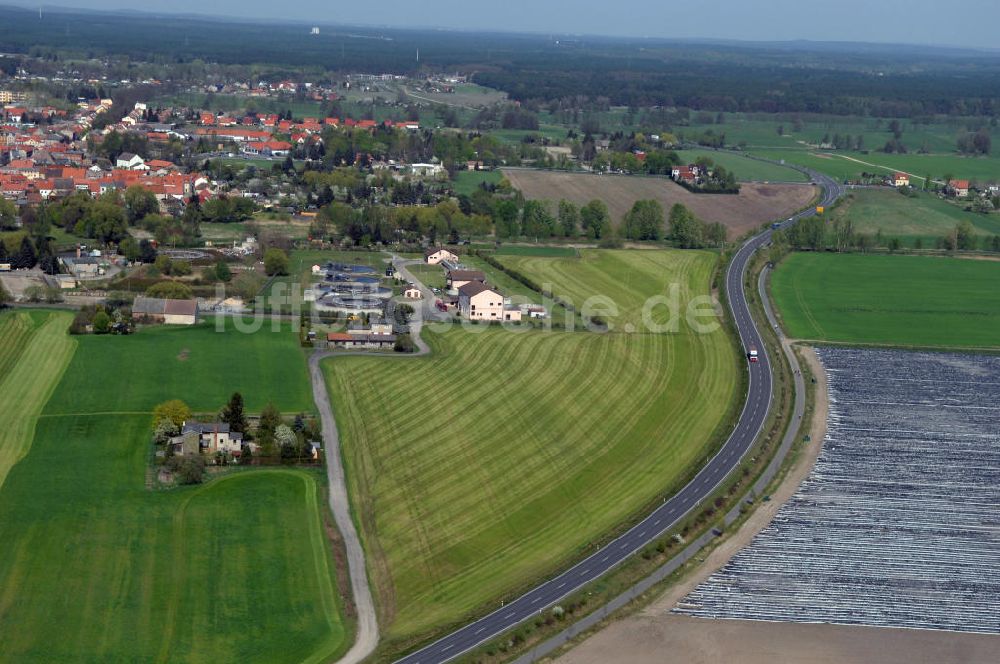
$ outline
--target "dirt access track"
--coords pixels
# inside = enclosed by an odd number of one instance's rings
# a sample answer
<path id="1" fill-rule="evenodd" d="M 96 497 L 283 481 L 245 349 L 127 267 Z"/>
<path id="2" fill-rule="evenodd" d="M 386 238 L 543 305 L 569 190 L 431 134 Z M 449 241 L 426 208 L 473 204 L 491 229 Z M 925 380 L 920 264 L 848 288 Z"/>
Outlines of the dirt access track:
<path id="1" fill-rule="evenodd" d="M 637 200 L 651 199 L 660 201 L 666 214 L 675 203 L 683 203 L 699 218 L 708 222 L 721 222 L 728 228 L 730 238 L 735 238 L 767 222 L 786 217 L 808 205 L 818 192 L 814 186 L 807 184 L 766 184 L 742 183 L 740 194 L 694 194 L 665 178 L 602 175 L 514 169 L 503 169 L 504 176 L 529 199 L 555 201 L 565 199 L 581 206 L 594 199 L 602 200 L 608 207 L 613 223 L 617 224 Z"/>

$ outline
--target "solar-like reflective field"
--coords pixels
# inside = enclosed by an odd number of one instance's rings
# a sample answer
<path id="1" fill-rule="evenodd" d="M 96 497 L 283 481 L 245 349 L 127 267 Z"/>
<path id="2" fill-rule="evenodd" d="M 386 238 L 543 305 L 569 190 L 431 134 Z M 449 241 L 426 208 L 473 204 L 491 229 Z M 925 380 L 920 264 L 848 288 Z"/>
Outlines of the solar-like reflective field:
<path id="1" fill-rule="evenodd" d="M 819 459 L 811 475 L 753 543 L 684 599 L 675 611 L 702 617 L 833 623 L 1000 633 L 1000 361 L 999 357 L 878 350 L 822 349 L 818 353 L 827 368 L 831 400 L 828 433 Z"/>

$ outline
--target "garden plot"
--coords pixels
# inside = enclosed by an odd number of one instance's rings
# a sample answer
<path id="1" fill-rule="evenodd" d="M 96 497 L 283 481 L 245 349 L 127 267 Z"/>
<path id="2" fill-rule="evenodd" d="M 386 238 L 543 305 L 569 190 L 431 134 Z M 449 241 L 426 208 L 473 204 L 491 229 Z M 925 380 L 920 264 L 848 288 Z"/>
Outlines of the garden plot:
<path id="1" fill-rule="evenodd" d="M 849 624 L 990 633 L 1000 632 L 1000 449 L 1000 358 L 881 350 L 823 349 L 819 354 L 828 371 L 831 404 L 827 438 L 815 470 L 767 528 L 751 544 L 680 603 L 676 612 L 704 617 Z"/>

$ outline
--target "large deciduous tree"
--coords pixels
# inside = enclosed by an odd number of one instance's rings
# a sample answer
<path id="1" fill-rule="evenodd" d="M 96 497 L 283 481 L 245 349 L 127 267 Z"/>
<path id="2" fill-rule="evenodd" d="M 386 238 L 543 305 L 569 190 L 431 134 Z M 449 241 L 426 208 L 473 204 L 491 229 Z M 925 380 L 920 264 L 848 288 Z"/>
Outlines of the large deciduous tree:
<path id="1" fill-rule="evenodd" d="M 276 248 L 270 248 L 265 252 L 264 257 L 265 272 L 269 276 L 283 275 L 288 274 L 289 259 L 287 254 L 283 250 Z"/>
<path id="2" fill-rule="evenodd" d="M 564 199 L 559 201 L 558 210 L 558 221 L 561 234 L 565 237 L 573 237 L 577 235 L 579 231 L 579 222 L 580 216 L 579 211 L 575 204 Z"/>
<path id="3" fill-rule="evenodd" d="M 610 216 L 606 204 L 602 201 L 595 199 L 586 204 L 582 209 L 580 213 L 581 226 L 585 233 L 592 239 L 600 239 L 606 235 L 610 229 Z"/>
<path id="4" fill-rule="evenodd" d="M 641 240 L 658 240 L 662 237 L 664 222 L 663 208 L 659 202 L 654 200 L 639 200 L 634 203 L 631 209 L 625 216 L 623 222 L 623 228 L 625 236 L 630 239 Z"/>
<path id="5" fill-rule="evenodd" d="M 152 425 L 154 430 L 161 421 L 165 419 L 171 421 L 176 427 L 180 427 L 183 423 L 191 417 L 191 409 L 186 403 L 178 399 L 173 399 L 162 403 L 156 406 L 153 411 Z"/>
<path id="6" fill-rule="evenodd" d="M 125 208 L 129 224 L 134 224 L 148 215 L 159 213 L 159 203 L 153 193 L 139 185 L 132 185 L 126 189 L 124 196 Z"/>
<path id="7" fill-rule="evenodd" d="M 19 220 L 16 207 L 12 202 L 0 197 L 0 230 L 10 230 L 18 227 Z"/>

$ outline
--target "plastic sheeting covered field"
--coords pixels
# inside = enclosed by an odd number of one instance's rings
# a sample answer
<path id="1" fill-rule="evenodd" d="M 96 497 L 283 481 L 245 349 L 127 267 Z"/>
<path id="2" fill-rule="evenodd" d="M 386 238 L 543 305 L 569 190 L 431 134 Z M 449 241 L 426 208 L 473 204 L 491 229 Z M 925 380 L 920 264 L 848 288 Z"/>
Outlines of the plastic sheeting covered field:
<path id="1" fill-rule="evenodd" d="M 746 548 L 677 605 L 676 612 L 704 617 L 834 623 L 994 633 L 1000 633 L 1000 357 L 846 349 L 822 349 L 818 352 L 828 372 L 831 403 L 827 439 L 813 472 L 765 530 Z"/>

